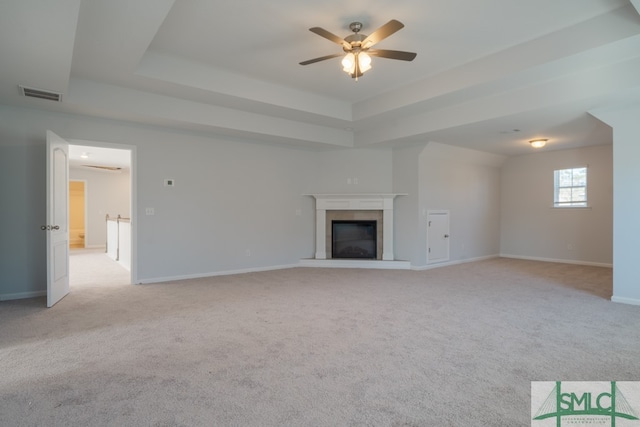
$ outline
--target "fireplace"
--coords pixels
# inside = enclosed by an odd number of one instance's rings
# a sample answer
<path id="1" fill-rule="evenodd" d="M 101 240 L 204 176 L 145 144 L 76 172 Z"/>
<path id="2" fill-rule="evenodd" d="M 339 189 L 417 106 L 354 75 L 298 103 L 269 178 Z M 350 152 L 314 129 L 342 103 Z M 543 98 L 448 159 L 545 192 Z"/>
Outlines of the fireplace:
<path id="1" fill-rule="evenodd" d="M 332 230 L 331 234 L 332 246 L 332 258 L 357 259 L 377 259 L 377 221 L 373 220 L 366 221 L 354 220 L 333 220 L 331 224 Z"/>
<path id="2" fill-rule="evenodd" d="M 388 194 L 384 193 L 372 193 L 370 194 L 308 194 L 316 199 L 315 243 L 316 247 L 315 257 L 311 259 L 302 259 L 299 265 L 312 267 L 349 268 L 401 269 L 406 270 L 411 268 L 411 261 L 396 260 L 394 256 L 394 199 L 398 196 L 407 195 L 403 193 Z M 349 253 L 343 257 L 334 255 L 333 238 L 333 222 L 375 223 L 375 232 L 370 230 L 363 234 L 375 234 L 375 253 L 372 257 L 369 253 L 368 258 L 356 258 L 353 253 Z M 362 247 L 355 252 L 359 254 Z M 369 242 L 366 246 L 370 250 Z M 347 246 L 355 246 L 353 243 Z"/>
<path id="3" fill-rule="evenodd" d="M 394 239 L 393 234 L 394 212 L 393 199 L 398 196 L 407 194 L 398 193 L 394 194 L 374 193 L 370 194 L 311 194 L 316 200 L 316 247 L 315 260 L 329 260 L 336 258 L 332 253 L 332 221 L 376 221 L 376 242 L 375 257 L 361 258 L 337 259 L 334 265 L 327 261 L 326 266 L 359 263 L 379 266 L 383 268 L 396 268 L 399 264 L 401 268 L 409 268 L 411 263 L 404 261 L 395 261 L 394 254 Z"/>

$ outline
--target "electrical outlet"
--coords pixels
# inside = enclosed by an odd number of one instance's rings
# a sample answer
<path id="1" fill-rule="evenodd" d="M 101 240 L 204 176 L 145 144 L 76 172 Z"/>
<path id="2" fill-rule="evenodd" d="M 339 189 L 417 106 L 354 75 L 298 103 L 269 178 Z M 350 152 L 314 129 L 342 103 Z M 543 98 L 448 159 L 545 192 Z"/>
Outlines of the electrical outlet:
<path id="1" fill-rule="evenodd" d="M 153 207 L 148 207 L 144 209 L 146 210 L 145 211 L 146 215 L 155 215 L 155 211 Z"/>
<path id="2" fill-rule="evenodd" d="M 245 252 L 245 256 L 249 257 L 250 255 L 251 257 L 251 252 L 248 248 Z"/>
<path id="3" fill-rule="evenodd" d="M 347 183 L 348 185 L 352 184 L 352 180 L 351 178 L 347 178 Z"/>
<path id="4" fill-rule="evenodd" d="M 167 187 L 174 187 L 175 185 L 175 179 L 165 179 L 164 182 L 164 186 Z"/>
<path id="5" fill-rule="evenodd" d="M 356 184 L 357 186 L 358 182 L 358 178 L 353 178 L 353 184 Z"/>

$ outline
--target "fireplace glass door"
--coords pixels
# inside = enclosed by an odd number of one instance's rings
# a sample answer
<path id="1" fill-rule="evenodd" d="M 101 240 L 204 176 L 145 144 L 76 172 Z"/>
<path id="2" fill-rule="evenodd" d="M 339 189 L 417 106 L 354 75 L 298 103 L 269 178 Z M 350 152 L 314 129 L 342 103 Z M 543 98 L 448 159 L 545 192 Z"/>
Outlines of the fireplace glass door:
<path id="1" fill-rule="evenodd" d="M 334 220 L 332 223 L 332 258 L 357 259 L 376 259 L 377 255 L 376 250 L 377 249 L 376 220 Z"/>

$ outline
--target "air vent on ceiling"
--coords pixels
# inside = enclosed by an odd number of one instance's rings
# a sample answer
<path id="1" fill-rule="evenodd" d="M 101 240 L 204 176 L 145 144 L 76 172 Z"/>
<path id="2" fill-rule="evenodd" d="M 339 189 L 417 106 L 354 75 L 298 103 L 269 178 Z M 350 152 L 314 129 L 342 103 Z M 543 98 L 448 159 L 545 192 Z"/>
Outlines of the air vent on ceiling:
<path id="1" fill-rule="evenodd" d="M 25 97 L 30 97 L 54 101 L 59 102 L 61 101 L 62 94 L 55 92 L 46 90 L 31 88 L 20 85 L 20 89 L 22 93 Z"/>

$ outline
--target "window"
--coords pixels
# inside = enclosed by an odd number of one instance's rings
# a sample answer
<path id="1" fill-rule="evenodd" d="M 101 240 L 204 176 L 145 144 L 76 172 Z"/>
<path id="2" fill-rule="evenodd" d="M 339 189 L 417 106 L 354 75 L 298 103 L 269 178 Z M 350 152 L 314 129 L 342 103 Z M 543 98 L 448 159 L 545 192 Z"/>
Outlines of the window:
<path id="1" fill-rule="evenodd" d="M 577 168 L 556 170 L 554 172 L 554 207 L 587 207 L 587 167 L 581 167 Z"/>

